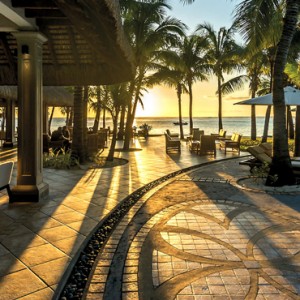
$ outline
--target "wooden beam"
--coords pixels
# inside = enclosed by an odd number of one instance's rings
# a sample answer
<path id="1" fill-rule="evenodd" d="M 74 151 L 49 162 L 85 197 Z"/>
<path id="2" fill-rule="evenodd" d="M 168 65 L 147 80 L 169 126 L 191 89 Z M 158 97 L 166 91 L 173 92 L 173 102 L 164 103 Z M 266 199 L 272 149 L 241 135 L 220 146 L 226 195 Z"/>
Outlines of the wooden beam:
<path id="1" fill-rule="evenodd" d="M 17 80 L 17 65 L 14 60 L 14 58 L 9 47 L 9 45 L 7 41 L 7 33 L 0 33 L 0 45 L 2 46 L 5 56 L 7 59 L 9 67 L 11 70 L 11 75 L 13 80 Z"/>
<path id="2" fill-rule="evenodd" d="M 13 7 L 24 8 L 49 8 L 47 9 L 55 8 L 56 6 L 52 0 L 11 0 L 12 4 Z"/>
<path id="3" fill-rule="evenodd" d="M 29 18 L 66 18 L 66 17 L 62 12 L 57 9 L 27 9 L 26 7 L 25 12 L 25 16 Z"/>

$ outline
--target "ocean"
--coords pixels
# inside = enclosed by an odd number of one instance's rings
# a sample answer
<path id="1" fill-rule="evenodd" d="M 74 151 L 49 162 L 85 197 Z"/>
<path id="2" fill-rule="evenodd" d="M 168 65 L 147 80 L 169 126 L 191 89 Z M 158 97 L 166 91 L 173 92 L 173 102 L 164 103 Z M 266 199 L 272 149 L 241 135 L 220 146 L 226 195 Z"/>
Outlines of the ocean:
<path id="1" fill-rule="evenodd" d="M 172 123 L 177 122 L 179 118 L 173 117 L 144 117 L 142 118 L 136 118 L 135 122 L 135 126 L 139 127 L 141 125 L 145 123 L 152 126 L 150 134 L 163 134 L 166 129 L 168 129 L 172 132 L 179 132 L 179 126 Z M 245 136 L 251 136 L 251 122 L 250 117 L 223 117 L 223 128 L 227 131 L 227 135 L 231 135 L 232 133 L 237 132 Z M 193 119 L 194 127 L 204 131 L 205 134 L 218 133 L 218 118 L 212 117 L 195 117 Z M 257 117 L 256 120 L 257 132 L 257 136 L 261 137 L 263 133 L 264 122 L 265 118 L 263 117 Z M 53 118 L 51 126 L 51 131 L 55 130 L 59 126 L 65 125 L 65 118 Z M 271 116 L 270 120 L 268 136 L 273 134 L 273 120 Z M 183 127 L 185 136 L 189 134 L 189 125 L 184 125 Z M 88 118 L 88 123 L 87 127 L 92 127 L 94 119 L 92 118 Z M 106 127 L 109 126 L 112 128 L 112 124 L 111 119 L 107 118 L 106 123 Z M 188 118 L 184 118 L 184 121 L 188 121 Z M 102 127 L 102 119 L 100 125 Z"/>

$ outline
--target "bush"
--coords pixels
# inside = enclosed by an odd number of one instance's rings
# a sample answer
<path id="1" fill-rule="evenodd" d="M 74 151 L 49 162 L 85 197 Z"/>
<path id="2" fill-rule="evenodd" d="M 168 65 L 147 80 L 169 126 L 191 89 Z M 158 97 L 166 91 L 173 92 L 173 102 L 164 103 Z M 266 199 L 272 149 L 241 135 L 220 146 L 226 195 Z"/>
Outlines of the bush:
<path id="1" fill-rule="evenodd" d="M 65 151 L 62 147 L 59 151 L 55 151 L 55 153 L 51 148 L 49 154 L 44 154 L 43 157 L 43 166 L 46 168 L 65 169 L 69 169 L 74 166 L 79 165 L 79 161 L 75 157 L 71 155 L 71 150 Z"/>

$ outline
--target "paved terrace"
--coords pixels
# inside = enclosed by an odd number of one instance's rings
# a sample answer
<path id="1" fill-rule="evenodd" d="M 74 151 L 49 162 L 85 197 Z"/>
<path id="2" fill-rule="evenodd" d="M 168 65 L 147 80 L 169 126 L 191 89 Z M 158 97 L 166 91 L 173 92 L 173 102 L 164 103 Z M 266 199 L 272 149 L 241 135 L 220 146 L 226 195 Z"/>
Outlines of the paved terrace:
<path id="1" fill-rule="evenodd" d="M 292 299 L 299 299 L 300 284 L 299 279 L 299 250 L 300 246 L 299 223 L 299 202 L 297 194 L 268 194 L 240 188 L 236 180 L 249 174 L 248 167 L 238 165 L 238 160 L 228 160 L 204 166 L 166 181 L 143 196 L 132 208 L 114 231 L 102 253 L 98 257 L 86 289 L 85 298 L 90 299 L 198 299 Z M 183 142 L 181 154 L 165 155 L 164 137 L 150 137 L 148 141 L 140 140 L 142 151 L 122 152 L 115 153 L 120 157 L 128 159 L 129 163 L 119 167 L 104 169 L 85 167 L 81 170 L 44 170 L 45 180 L 50 186 L 50 198 L 38 203 L 9 204 L 5 193 L 0 194 L 0 299 L 51 299 L 71 260 L 94 227 L 126 196 L 150 182 L 175 171 L 212 160 L 210 156 L 200 157 L 190 152 Z M 218 150 L 216 160 L 225 159 L 223 151 Z M 228 153 L 226 158 L 237 157 L 235 153 Z"/>

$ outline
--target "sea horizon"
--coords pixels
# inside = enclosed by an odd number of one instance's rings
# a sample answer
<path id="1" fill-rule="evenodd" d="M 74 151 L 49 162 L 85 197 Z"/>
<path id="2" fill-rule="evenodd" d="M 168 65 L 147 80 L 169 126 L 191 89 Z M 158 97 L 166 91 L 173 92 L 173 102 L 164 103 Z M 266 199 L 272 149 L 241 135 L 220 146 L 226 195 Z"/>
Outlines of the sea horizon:
<path id="1" fill-rule="evenodd" d="M 134 126 L 138 127 L 145 123 L 153 127 L 152 128 L 149 134 L 163 134 L 167 128 L 173 132 L 179 132 L 180 126 L 172 124 L 175 122 L 178 122 L 178 117 L 136 117 L 135 119 Z M 222 117 L 223 125 L 223 129 L 227 131 L 226 135 L 230 135 L 236 132 L 241 134 L 244 136 L 251 136 L 251 118 L 243 116 L 241 117 Z M 204 130 L 205 134 L 218 133 L 218 117 L 193 117 L 193 127 L 202 130 Z M 257 137 L 262 136 L 263 132 L 265 117 L 258 116 L 260 117 L 256 117 Z M 54 117 L 52 121 L 51 127 L 51 131 L 55 130 L 59 126 L 65 125 L 65 117 Z M 268 135 L 272 135 L 273 127 L 273 117 L 270 118 Z M 94 117 L 89 117 L 87 127 L 93 127 Z M 105 122 L 105 126 L 108 127 L 108 126 L 112 127 L 112 123 L 111 118 L 108 117 Z M 183 126 L 184 134 L 187 135 L 189 134 L 189 124 Z M 189 118 L 184 116 L 182 121 L 189 122 Z M 103 121 L 101 118 L 99 128 L 103 127 Z"/>

